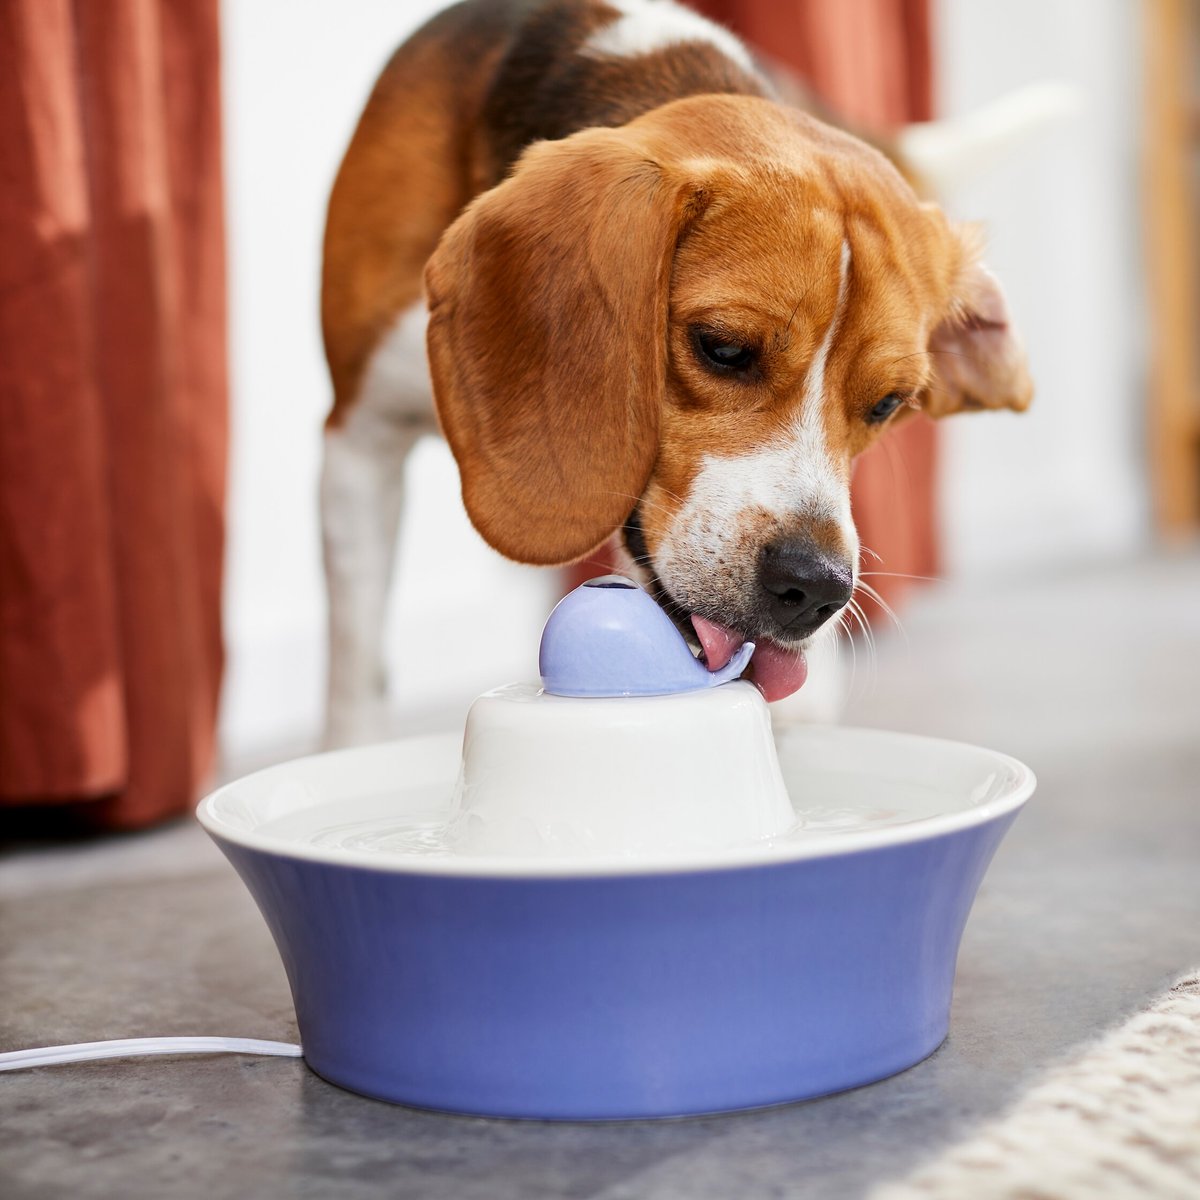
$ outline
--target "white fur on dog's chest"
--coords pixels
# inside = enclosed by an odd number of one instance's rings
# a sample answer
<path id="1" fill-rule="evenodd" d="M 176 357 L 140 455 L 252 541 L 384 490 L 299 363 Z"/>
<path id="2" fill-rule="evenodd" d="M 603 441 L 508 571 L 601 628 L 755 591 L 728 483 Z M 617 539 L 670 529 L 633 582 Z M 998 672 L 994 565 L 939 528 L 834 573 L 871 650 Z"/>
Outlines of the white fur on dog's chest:
<path id="1" fill-rule="evenodd" d="M 432 386 L 426 344 L 429 313 L 424 301 L 419 300 L 402 311 L 376 344 L 364 371 L 354 409 L 365 409 L 384 419 L 395 419 L 410 424 L 425 425 L 431 433 L 436 427 Z"/>

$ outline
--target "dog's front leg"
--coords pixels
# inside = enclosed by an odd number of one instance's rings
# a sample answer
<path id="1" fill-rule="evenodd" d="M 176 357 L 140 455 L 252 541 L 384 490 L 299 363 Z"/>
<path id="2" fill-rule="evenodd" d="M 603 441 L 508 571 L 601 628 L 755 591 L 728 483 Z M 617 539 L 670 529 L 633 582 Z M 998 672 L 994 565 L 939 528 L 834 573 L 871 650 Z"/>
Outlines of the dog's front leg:
<path id="1" fill-rule="evenodd" d="M 323 745 L 330 748 L 383 740 L 389 736 L 386 673 L 383 660 L 383 639 L 386 605 L 403 502 L 405 462 L 422 429 L 366 411 L 354 410 L 340 427 L 326 430 L 320 496 L 324 562 L 328 602 L 329 639 L 328 686 Z"/>

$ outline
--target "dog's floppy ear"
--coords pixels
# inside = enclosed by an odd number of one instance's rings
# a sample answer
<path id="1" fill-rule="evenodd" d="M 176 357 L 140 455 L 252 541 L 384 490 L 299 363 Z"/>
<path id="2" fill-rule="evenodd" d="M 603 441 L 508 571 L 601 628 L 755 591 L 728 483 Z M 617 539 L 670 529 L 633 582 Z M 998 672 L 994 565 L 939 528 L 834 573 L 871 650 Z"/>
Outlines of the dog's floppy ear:
<path id="1" fill-rule="evenodd" d="M 1030 405 L 1033 389 L 1023 345 L 1014 327 L 1005 297 L 997 279 L 978 259 L 977 233 L 971 227 L 957 234 L 962 255 L 953 286 L 953 306 L 948 316 L 933 330 L 929 344 L 934 377 L 922 398 L 922 409 L 936 418 L 965 410 L 1006 408 L 1022 411 Z"/>
<path id="2" fill-rule="evenodd" d="M 703 188 L 683 182 L 627 130 L 592 129 L 529 149 L 509 178 L 473 202 L 443 236 L 425 271 L 430 314 L 428 350 L 440 423 L 460 467 L 464 505 L 477 529 L 499 552 L 525 563 L 556 564 L 581 558 L 608 538 L 628 517 L 649 479 L 657 453 L 659 418 L 665 380 L 668 294 L 674 250 L 683 225 L 703 207 Z"/>

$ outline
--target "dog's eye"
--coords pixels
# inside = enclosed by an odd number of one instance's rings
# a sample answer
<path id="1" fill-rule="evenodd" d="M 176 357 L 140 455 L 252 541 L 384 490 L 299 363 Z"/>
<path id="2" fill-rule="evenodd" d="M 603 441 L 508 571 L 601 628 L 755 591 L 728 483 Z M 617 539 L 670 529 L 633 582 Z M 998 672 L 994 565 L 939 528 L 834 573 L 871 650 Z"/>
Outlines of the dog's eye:
<path id="1" fill-rule="evenodd" d="M 881 423 L 886 420 L 905 402 L 906 397 L 899 393 L 890 393 L 877 402 L 867 415 L 867 423 L 876 424 Z"/>
<path id="2" fill-rule="evenodd" d="M 742 372 L 747 370 L 755 363 L 756 353 L 754 348 L 731 339 L 728 335 L 700 330 L 694 330 L 693 336 L 698 352 L 707 363 L 728 372 Z"/>

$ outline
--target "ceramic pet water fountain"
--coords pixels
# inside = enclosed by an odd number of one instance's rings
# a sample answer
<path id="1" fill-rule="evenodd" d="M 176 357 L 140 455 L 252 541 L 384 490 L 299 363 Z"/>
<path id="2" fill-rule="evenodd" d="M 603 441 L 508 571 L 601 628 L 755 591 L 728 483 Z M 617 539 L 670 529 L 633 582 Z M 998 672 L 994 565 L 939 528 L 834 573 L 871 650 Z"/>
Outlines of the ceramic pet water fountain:
<path id="1" fill-rule="evenodd" d="M 775 756 L 767 705 L 751 683 L 736 682 L 755 650 L 748 642 L 721 671 L 711 672 L 697 659 L 664 611 L 636 583 L 611 575 L 580 586 L 559 604 L 544 627 L 539 658 L 541 684 L 514 684 L 479 696 L 470 710 L 465 729 L 456 839 L 459 850 L 586 859 L 602 853 L 621 860 L 700 849 L 717 850 L 784 833 L 796 820 Z"/>
<path id="2" fill-rule="evenodd" d="M 987 863 L 1035 783 L 1029 770 L 1011 758 L 973 746 L 876 731 L 801 726 L 773 738 L 767 705 L 753 685 L 739 679 L 754 651 L 747 643 L 721 671 L 709 672 L 651 598 L 629 580 L 610 575 L 575 590 L 553 612 L 541 639 L 541 684 L 512 684 L 477 698 L 462 736 L 426 737 L 323 755 L 274 767 L 226 786 L 201 803 L 199 818 L 252 890 L 288 970 L 306 1063 L 331 1082 L 385 1100 L 456 1112 L 547 1119 L 662 1117 L 771 1105 L 856 1086 L 900 1071 L 930 1054 L 946 1036 L 956 956 L 964 924 Z"/>

